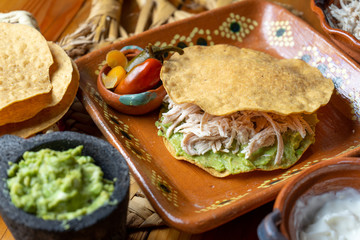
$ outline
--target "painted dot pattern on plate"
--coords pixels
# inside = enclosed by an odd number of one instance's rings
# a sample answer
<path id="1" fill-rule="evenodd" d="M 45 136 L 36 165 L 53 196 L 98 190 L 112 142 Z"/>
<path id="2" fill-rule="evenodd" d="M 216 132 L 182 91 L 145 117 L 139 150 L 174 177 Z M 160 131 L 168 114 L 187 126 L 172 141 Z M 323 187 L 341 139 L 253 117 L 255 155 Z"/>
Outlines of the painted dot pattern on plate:
<path id="1" fill-rule="evenodd" d="M 231 198 L 220 200 L 221 201 L 216 201 L 211 205 L 196 211 L 194 212 L 198 213 L 205 212 L 219 208 L 223 207 L 232 203 L 248 195 L 249 194 L 248 192 Z"/>
<path id="2" fill-rule="evenodd" d="M 265 22 L 267 31 L 266 32 L 268 35 L 268 39 L 271 46 L 288 47 L 293 47 L 295 44 L 292 31 L 291 25 L 289 21 L 271 21 L 269 22 Z"/>
<path id="3" fill-rule="evenodd" d="M 156 46 L 162 47 L 168 45 L 183 48 L 196 45 L 210 46 L 215 44 L 214 39 L 213 41 L 214 36 L 222 36 L 220 37 L 242 42 L 246 36 L 250 34 L 251 31 L 255 29 L 258 25 L 257 21 L 251 19 L 234 13 L 230 13 L 226 20 L 221 23 L 212 33 L 210 29 L 206 29 L 195 27 L 193 28 L 188 35 L 175 34 L 172 39 L 168 42 L 164 42 L 158 41 L 153 44 Z"/>
<path id="4" fill-rule="evenodd" d="M 106 64 L 106 60 L 104 60 L 97 66 L 99 67 L 95 70 L 95 74 L 97 77 L 100 73 L 100 71 L 105 64 Z"/>
<path id="5" fill-rule="evenodd" d="M 247 35 L 249 35 L 251 31 L 255 29 L 258 25 L 257 21 L 256 21 L 244 16 L 240 16 L 239 14 L 231 13 L 230 14 L 226 20 L 222 22 L 220 26 L 216 29 L 215 29 L 213 33 L 224 38 L 226 38 L 242 42 Z"/>
<path id="6" fill-rule="evenodd" d="M 335 87 L 338 91 L 335 92 L 338 94 L 346 88 L 349 88 L 350 80 L 350 75 L 347 69 L 341 67 L 339 60 L 335 60 L 331 57 L 325 54 L 320 52 L 316 46 L 304 46 L 301 51 L 298 52 L 296 58 L 303 60 L 312 66 L 318 68 L 325 77 L 332 79 Z M 352 108 L 352 120 L 360 120 L 360 91 L 355 89 L 349 92 L 349 96 L 350 104 Z"/>
<path id="7" fill-rule="evenodd" d="M 302 171 L 319 162 L 319 160 L 313 160 L 315 161 L 310 161 L 300 168 L 296 168 L 292 169 L 289 170 L 277 177 L 272 179 L 269 179 L 265 181 L 256 188 L 267 188 L 284 181 L 291 177 L 298 174 Z"/>
<path id="8" fill-rule="evenodd" d="M 125 147 L 138 158 L 151 164 L 152 160 L 151 155 L 147 152 L 140 146 L 139 141 L 129 130 L 129 126 L 122 121 L 118 119 L 116 115 L 111 112 L 114 110 L 110 110 L 107 104 L 103 100 L 95 89 L 89 84 L 87 84 L 88 91 L 94 96 L 94 101 L 99 104 L 102 110 L 103 110 L 103 114 L 105 118 L 114 130 L 115 134 L 117 135 L 119 139 L 124 139 Z"/>
<path id="9" fill-rule="evenodd" d="M 163 47 L 168 45 L 172 46 L 176 46 L 182 48 L 183 48 L 196 45 L 209 46 L 214 45 L 214 43 L 211 35 L 211 31 L 207 29 L 204 29 L 196 27 L 189 33 L 191 34 L 185 35 L 175 34 L 168 44 L 167 42 L 162 42 L 158 41 L 153 44 L 156 46 Z"/>
<path id="10" fill-rule="evenodd" d="M 135 139 L 132 135 L 132 140 L 125 139 L 125 147 L 129 150 L 136 156 L 140 159 L 144 161 L 146 161 L 150 163 L 152 162 L 152 158 L 151 158 L 150 154 L 149 154 L 140 146 L 139 141 L 136 137 Z"/>
<path id="11" fill-rule="evenodd" d="M 164 180 L 162 176 L 157 173 L 156 171 L 152 170 L 151 181 L 154 186 L 160 191 L 164 197 L 176 207 L 179 207 L 178 202 L 178 196 L 177 198 L 178 193 L 172 186 L 168 184 L 168 182 Z"/>

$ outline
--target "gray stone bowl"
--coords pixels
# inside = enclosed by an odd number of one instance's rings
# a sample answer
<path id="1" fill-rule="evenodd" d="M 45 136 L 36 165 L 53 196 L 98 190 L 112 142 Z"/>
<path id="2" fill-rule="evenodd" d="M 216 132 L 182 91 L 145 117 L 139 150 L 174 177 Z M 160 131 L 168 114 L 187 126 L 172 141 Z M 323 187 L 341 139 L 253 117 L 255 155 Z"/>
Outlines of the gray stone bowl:
<path id="1" fill-rule="evenodd" d="M 56 240 L 73 239 L 126 239 L 126 221 L 129 191 L 129 171 L 126 162 L 122 156 L 114 147 L 104 140 L 88 135 L 72 132 L 54 132 L 25 139 L 10 135 L 5 135 L 0 138 L 0 213 L 7 226 L 13 235 L 15 239 L 27 240 L 30 239 L 39 240 L 44 239 L 48 240 L 52 239 Z M 92 213 L 84 216 L 80 219 L 74 219 L 67 222 L 69 228 L 65 229 L 62 221 L 52 220 L 44 220 L 26 212 L 16 207 L 12 204 L 6 183 L 7 177 L 8 162 L 17 162 L 21 160 L 23 152 L 31 150 L 35 151 L 45 148 L 62 151 L 79 145 L 84 145 L 82 154 L 90 156 L 94 158 L 96 164 L 101 167 L 105 179 L 112 179 L 116 178 L 114 191 L 109 201 L 117 200 L 116 204 L 104 205 Z"/>

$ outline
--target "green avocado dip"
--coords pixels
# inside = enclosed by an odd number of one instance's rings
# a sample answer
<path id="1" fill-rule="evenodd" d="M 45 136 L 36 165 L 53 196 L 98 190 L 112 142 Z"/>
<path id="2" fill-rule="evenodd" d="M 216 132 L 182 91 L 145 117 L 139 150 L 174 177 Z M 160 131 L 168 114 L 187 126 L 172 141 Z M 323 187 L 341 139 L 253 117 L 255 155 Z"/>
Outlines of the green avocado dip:
<path id="1" fill-rule="evenodd" d="M 256 151 L 247 159 L 242 151 L 247 145 L 241 145 L 240 150 L 236 153 L 219 151 L 215 153 L 213 151 L 209 151 L 202 155 L 188 155 L 183 149 L 181 143 L 184 137 L 183 133 L 179 132 L 173 133 L 167 137 L 165 133 L 171 124 L 162 124 L 163 116 L 156 123 L 157 128 L 159 129 L 158 134 L 166 139 L 173 149 L 172 154 L 177 158 L 184 158 L 192 161 L 198 165 L 207 168 L 211 168 L 220 173 L 227 171 L 230 174 L 235 174 L 257 170 L 263 170 L 268 171 L 276 169 L 285 169 L 295 164 L 309 146 L 315 142 L 315 136 L 312 134 L 307 134 L 303 139 L 299 132 L 289 130 L 281 134 L 283 140 L 284 150 L 281 164 L 276 165 L 274 161 L 277 151 L 277 142 L 271 146 L 261 148 Z M 308 123 L 314 131 L 317 121 L 317 117 L 315 113 L 312 114 L 304 115 L 304 118 Z M 166 106 L 162 110 L 162 112 L 167 112 L 168 110 Z"/>
<path id="2" fill-rule="evenodd" d="M 28 151 L 23 154 L 23 158 L 18 164 L 14 163 L 9 163 L 11 166 L 8 172 L 8 177 L 7 184 L 9 189 L 11 200 L 15 206 L 46 220 L 60 220 L 65 221 L 81 217 L 94 211 L 103 205 L 108 204 L 111 195 L 114 189 L 114 182 L 103 178 L 103 172 L 94 162 L 93 158 L 89 156 L 81 156 L 83 145 L 78 147 L 64 151 L 56 151 L 49 149 L 45 149 L 35 152 Z"/>
<path id="3" fill-rule="evenodd" d="M 275 143 L 273 146 L 261 148 L 253 154 L 247 159 L 245 158 L 245 154 L 240 151 L 238 153 L 234 154 L 230 152 L 219 152 L 215 153 L 210 151 L 202 155 L 191 156 L 184 151 L 181 146 L 181 141 L 183 137 L 183 133 L 177 133 L 173 134 L 167 139 L 174 148 L 177 156 L 183 156 L 205 167 L 214 169 L 219 172 L 228 171 L 232 174 L 237 174 L 243 172 L 248 172 L 257 169 L 268 170 L 272 170 L 275 168 L 287 168 L 294 164 L 300 157 L 309 145 L 314 142 L 314 135 L 307 135 L 303 140 L 300 135 L 300 133 L 289 131 L 282 135 L 284 143 L 284 154 L 282 162 L 280 166 L 275 166 L 274 161 L 277 150 L 277 146 Z M 159 130 L 158 135 L 165 137 L 163 131 Z M 241 146 L 241 150 L 247 146 L 245 145 Z"/>

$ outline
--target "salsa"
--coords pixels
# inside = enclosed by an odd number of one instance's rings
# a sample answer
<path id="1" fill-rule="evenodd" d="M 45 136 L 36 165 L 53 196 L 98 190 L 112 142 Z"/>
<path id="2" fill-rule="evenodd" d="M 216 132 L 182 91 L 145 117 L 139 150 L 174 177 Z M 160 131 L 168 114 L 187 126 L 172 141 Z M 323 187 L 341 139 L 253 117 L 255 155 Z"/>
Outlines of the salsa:
<path id="1" fill-rule="evenodd" d="M 9 189 L 11 200 L 15 206 L 46 220 L 70 220 L 75 218 L 79 218 L 94 211 L 103 205 L 108 204 L 111 195 L 114 189 L 114 181 L 107 180 L 103 178 L 103 173 L 100 167 L 94 164 L 94 159 L 89 156 L 81 156 L 83 146 L 81 145 L 65 151 L 57 151 L 49 149 L 44 149 L 34 152 L 28 151 L 23 154 L 23 159 L 18 163 L 9 163 L 11 166 L 8 171 L 8 177 L 7 184 Z"/>

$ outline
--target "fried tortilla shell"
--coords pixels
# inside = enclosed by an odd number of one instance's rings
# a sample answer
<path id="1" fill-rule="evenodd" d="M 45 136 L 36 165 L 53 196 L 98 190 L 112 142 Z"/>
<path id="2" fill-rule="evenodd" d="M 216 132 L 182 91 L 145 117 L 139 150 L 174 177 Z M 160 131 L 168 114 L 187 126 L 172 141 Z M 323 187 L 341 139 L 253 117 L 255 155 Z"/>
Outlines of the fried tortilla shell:
<path id="1" fill-rule="evenodd" d="M 67 89 L 60 102 L 54 106 L 45 108 L 37 114 L 34 117 L 19 123 L 10 123 L 0 127 L 0 136 L 6 134 L 10 134 L 25 138 L 29 137 L 37 133 L 46 129 L 57 122 L 63 117 L 70 107 L 74 100 L 78 89 L 80 76 L 77 67 L 73 61 L 72 63 L 73 70 L 72 73 L 72 79 Z"/>
<path id="2" fill-rule="evenodd" d="M 30 118 L 39 112 L 43 108 L 48 105 L 51 100 L 51 93 L 52 87 L 49 75 L 49 68 L 53 63 L 53 59 L 49 48 L 47 42 L 40 32 L 33 28 L 25 25 L 20 24 L 0 23 L 0 108 L 0 126 L 9 123 L 22 121 Z"/>
<path id="3" fill-rule="evenodd" d="M 270 112 L 282 115 L 288 115 L 294 113 L 312 113 L 322 106 L 328 103 L 333 92 L 334 86 L 332 80 L 325 78 L 319 70 L 298 59 L 278 59 L 268 54 L 250 49 L 236 47 L 229 45 L 222 44 L 211 46 L 195 46 L 184 48 L 184 54 L 180 55 L 176 53 L 171 56 L 169 60 L 165 61 L 161 71 L 161 78 L 165 88 L 171 99 L 177 104 L 186 103 L 192 103 L 197 105 L 209 114 L 221 116 L 244 110 Z"/>
<path id="4" fill-rule="evenodd" d="M 48 45 L 51 51 L 54 60 L 54 64 L 50 67 L 50 78 L 52 86 L 53 86 L 52 91 L 52 100 L 47 107 L 55 106 L 61 101 L 69 86 L 72 80 L 73 76 L 73 66 L 72 61 L 66 53 L 60 46 L 53 42 L 48 42 Z"/>

